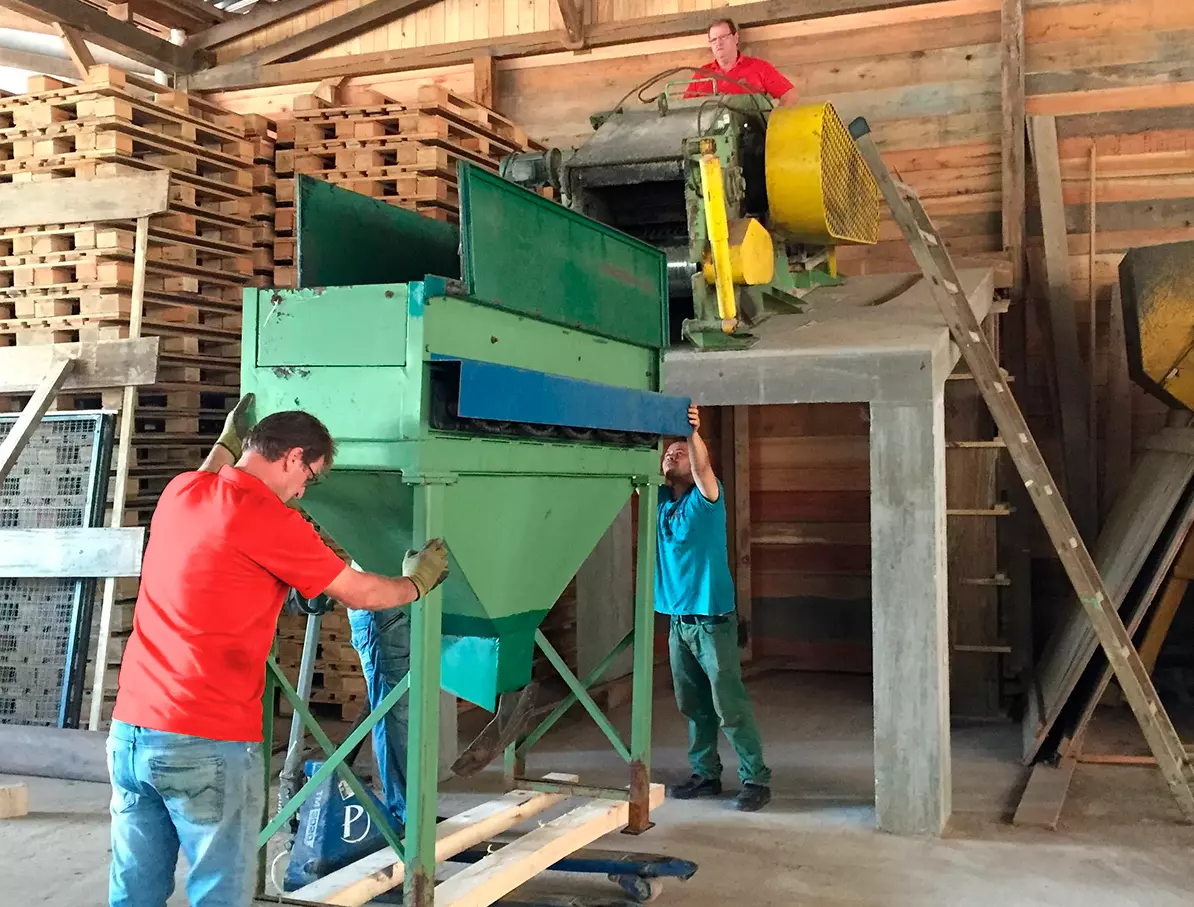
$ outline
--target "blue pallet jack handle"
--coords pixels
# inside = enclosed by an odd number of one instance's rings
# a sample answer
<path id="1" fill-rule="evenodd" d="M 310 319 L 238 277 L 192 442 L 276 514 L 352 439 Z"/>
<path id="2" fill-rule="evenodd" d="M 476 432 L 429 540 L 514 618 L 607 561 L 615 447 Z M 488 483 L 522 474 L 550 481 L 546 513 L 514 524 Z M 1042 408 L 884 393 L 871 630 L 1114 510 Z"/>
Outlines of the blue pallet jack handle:
<path id="1" fill-rule="evenodd" d="M 582 849 L 560 860 L 548 867 L 548 871 L 604 875 L 617 884 L 636 902 L 645 903 L 658 897 L 664 878 L 677 878 L 685 882 L 696 873 L 699 865 L 690 861 L 666 855 L 613 850 Z M 505 846 L 502 842 L 490 841 L 464 851 L 450 858 L 454 862 L 475 863 L 493 851 Z"/>

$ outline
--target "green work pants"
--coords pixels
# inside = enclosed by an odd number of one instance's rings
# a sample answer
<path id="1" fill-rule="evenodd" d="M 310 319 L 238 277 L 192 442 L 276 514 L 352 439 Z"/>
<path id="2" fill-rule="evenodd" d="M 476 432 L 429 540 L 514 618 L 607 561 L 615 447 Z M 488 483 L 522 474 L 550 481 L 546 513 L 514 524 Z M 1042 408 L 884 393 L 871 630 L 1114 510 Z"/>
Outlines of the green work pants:
<path id="1" fill-rule="evenodd" d="M 720 778 L 722 766 L 718 750 L 718 729 L 723 729 L 739 760 L 739 777 L 742 782 L 769 786 L 771 773 L 763 761 L 762 746 L 752 706 L 742 680 L 737 639 L 738 635 L 736 615 L 729 615 L 729 619 L 718 623 L 703 621 L 691 623 L 672 618 L 669 635 L 669 656 L 678 707 L 689 723 L 689 757 L 693 773 L 704 778 Z"/>

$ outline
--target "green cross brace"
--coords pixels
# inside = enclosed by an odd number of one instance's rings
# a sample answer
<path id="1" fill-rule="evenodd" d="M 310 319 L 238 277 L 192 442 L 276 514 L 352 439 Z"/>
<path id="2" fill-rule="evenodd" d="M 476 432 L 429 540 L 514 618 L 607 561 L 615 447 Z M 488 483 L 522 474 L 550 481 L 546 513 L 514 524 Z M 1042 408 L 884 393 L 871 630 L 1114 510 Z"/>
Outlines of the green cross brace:
<path id="1" fill-rule="evenodd" d="M 270 675 L 287 697 L 307 728 L 328 757 L 315 773 L 260 832 L 257 846 L 261 849 L 301 806 L 314 790 L 335 771 L 339 773 L 399 859 L 403 859 L 402 841 L 390 822 L 376 806 L 352 771 L 344 763 L 347 756 L 408 690 L 410 678 L 408 673 L 338 748 L 334 748 L 330 740 L 306 707 L 271 655 L 267 661 Z"/>
<path id="2" fill-rule="evenodd" d="M 570 693 L 524 740 L 517 745 L 516 754 L 522 755 L 538 742 L 563 716 L 578 700 L 576 693 Z M 635 632 L 633 628 L 610 652 L 603 660 L 590 671 L 580 683 L 586 692 L 584 696 L 588 699 L 587 690 L 597 682 L 609 668 L 617 657 L 629 647 L 633 641 Z"/>
<path id="3" fill-rule="evenodd" d="M 584 707 L 624 761 L 631 762 L 631 753 L 621 739 L 617 731 L 588 694 L 586 689 L 551 645 L 541 630 L 536 630 L 535 641 L 563 679 L 571 691 L 573 696 Z"/>

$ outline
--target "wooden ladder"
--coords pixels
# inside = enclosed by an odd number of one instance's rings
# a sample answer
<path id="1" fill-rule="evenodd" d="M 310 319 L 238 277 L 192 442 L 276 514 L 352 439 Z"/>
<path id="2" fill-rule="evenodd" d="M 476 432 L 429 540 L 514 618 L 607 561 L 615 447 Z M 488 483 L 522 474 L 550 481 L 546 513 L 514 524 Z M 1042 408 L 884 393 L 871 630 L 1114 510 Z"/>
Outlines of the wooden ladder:
<path id="1" fill-rule="evenodd" d="M 852 121 L 849 128 L 936 299 L 943 317 L 973 376 L 1076 593 L 1182 813 L 1188 821 L 1194 822 L 1194 767 L 1155 690 L 1098 571 L 1080 535 L 967 300 L 942 237 L 929 218 L 914 189 L 895 179 L 887 168 L 863 118 Z"/>

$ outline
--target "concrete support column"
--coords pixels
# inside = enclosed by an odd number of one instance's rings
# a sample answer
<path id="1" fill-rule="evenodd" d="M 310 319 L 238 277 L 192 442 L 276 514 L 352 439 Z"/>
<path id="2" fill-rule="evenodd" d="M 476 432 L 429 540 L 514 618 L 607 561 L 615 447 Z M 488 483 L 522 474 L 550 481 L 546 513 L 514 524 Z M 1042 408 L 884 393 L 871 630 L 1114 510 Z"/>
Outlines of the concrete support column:
<path id="1" fill-rule="evenodd" d="M 946 503 L 943 386 L 938 382 L 930 397 L 915 403 L 872 403 L 870 437 L 875 791 L 879 829 L 903 835 L 940 835 L 951 812 L 951 782 L 948 661 Z"/>

